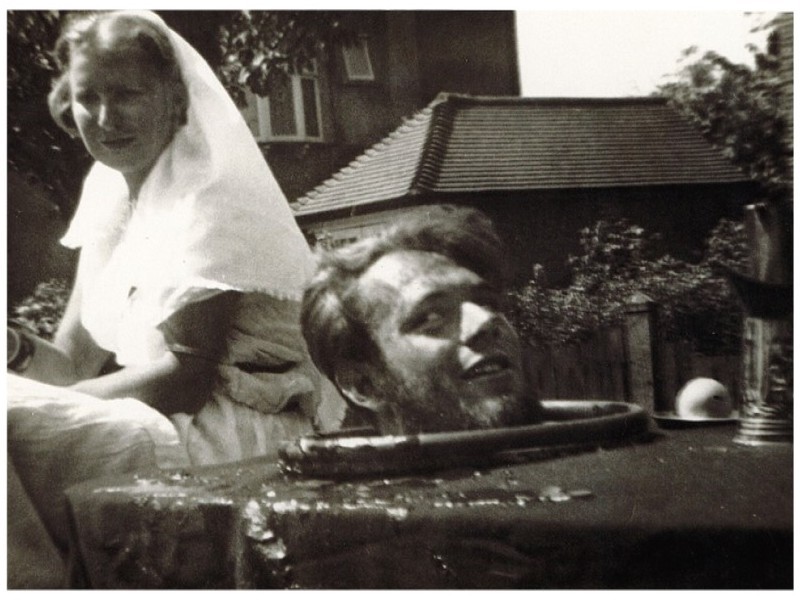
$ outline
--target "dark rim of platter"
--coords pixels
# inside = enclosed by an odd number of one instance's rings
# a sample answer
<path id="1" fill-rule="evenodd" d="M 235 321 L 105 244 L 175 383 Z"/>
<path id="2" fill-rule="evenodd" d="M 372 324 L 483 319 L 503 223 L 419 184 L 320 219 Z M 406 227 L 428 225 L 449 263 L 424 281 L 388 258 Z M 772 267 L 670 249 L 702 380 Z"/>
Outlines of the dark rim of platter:
<path id="1" fill-rule="evenodd" d="M 543 400 L 542 404 L 545 421 L 534 425 L 473 431 L 459 431 L 401 436 L 382 436 L 371 430 L 347 430 L 337 433 L 302 437 L 283 444 L 279 450 L 281 467 L 289 475 L 310 478 L 343 478 L 390 475 L 450 468 L 488 466 L 552 457 L 567 453 L 640 441 L 649 437 L 651 433 L 649 416 L 640 406 L 621 402 L 590 400 Z"/>

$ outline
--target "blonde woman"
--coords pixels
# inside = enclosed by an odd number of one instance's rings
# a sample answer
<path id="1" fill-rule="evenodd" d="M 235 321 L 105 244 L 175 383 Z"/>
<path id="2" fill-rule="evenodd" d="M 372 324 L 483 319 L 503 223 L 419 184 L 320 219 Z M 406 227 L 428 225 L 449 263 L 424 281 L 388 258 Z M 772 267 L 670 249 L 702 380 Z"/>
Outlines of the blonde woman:
<path id="1" fill-rule="evenodd" d="M 121 11 L 82 16 L 68 23 L 55 46 L 61 70 L 49 98 L 51 113 L 63 129 L 80 138 L 96 161 L 86 179 L 78 208 L 62 243 L 80 250 L 79 268 L 67 309 L 52 346 L 26 333 L 11 332 L 21 343 L 9 380 L 9 462 L 57 545 L 64 543 L 63 515 L 52 493 L 85 478 L 146 467 L 221 463 L 256 456 L 274 456 L 281 440 L 335 426 L 340 406 L 310 361 L 299 327 L 299 299 L 313 266 L 311 254 L 280 189 L 236 107 L 203 58 L 153 12 Z"/>

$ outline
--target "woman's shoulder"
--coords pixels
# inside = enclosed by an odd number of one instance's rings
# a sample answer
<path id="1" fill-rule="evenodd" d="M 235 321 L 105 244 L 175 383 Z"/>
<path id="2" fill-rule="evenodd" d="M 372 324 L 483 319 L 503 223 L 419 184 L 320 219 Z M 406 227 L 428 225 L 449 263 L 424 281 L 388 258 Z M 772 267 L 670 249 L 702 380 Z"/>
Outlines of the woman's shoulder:
<path id="1" fill-rule="evenodd" d="M 294 363 L 310 361 L 300 327 L 300 304 L 297 300 L 279 298 L 260 292 L 247 292 L 239 295 L 237 308 L 228 337 L 228 349 L 231 354 L 240 358 L 247 355 L 266 353 Z"/>
<path id="2" fill-rule="evenodd" d="M 273 314 L 295 315 L 299 316 L 300 312 L 300 301 L 289 298 L 280 298 L 274 295 L 259 291 L 238 292 L 239 297 L 238 300 L 240 310 L 245 311 L 251 310 L 256 312 Z"/>
<path id="3" fill-rule="evenodd" d="M 243 360 L 249 362 L 256 356 L 266 353 L 293 362 L 304 362 L 308 357 L 299 324 L 300 303 L 291 299 L 283 299 L 260 292 L 224 291 L 184 306 L 160 326 L 168 346 L 173 351 L 186 351 L 191 347 L 198 354 L 219 357 L 220 362 L 235 364 Z"/>

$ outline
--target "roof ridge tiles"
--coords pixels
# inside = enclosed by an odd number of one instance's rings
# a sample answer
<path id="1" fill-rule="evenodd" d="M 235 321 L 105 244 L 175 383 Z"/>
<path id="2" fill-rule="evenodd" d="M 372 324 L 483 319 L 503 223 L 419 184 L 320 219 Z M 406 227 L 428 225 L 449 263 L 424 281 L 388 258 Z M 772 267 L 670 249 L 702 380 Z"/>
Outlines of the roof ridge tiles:
<path id="1" fill-rule="evenodd" d="M 700 132 L 661 97 L 587 98 L 523 98 L 508 96 L 489 97 L 442 93 L 422 109 L 403 119 L 401 124 L 332 176 L 292 204 L 298 215 L 321 213 L 349 203 L 359 205 L 387 202 L 394 198 L 425 193 L 446 193 L 458 190 L 537 189 L 623 185 L 726 183 L 747 181 L 747 177 L 704 138 Z"/>
<path id="2" fill-rule="evenodd" d="M 502 95 L 498 96 L 476 95 L 443 92 L 430 105 L 445 103 L 460 105 L 509 105 L 530 104 L 553 105 L 589 105 L 594 106 L 607 104 L 611 106 L 625 104 L 652 105 L 656 106 L 666 104 L 668 98 L 656 95 L 644 96 L 592 97 L 534 96 L 520 96 Z"/>
<path id="3" fill-rule="evenodd" d="M 423 145 L 418 167 L 411 187 L 412 193 L 419 193 L 425 190 L 430 190 L 434 188 L 443 162 L 443 158 L 451 134 L 455 109 L 451 99 L 458 95 L 447 93 L 440 93 L 428 106 L 431 112 L 425 141 Z"/>

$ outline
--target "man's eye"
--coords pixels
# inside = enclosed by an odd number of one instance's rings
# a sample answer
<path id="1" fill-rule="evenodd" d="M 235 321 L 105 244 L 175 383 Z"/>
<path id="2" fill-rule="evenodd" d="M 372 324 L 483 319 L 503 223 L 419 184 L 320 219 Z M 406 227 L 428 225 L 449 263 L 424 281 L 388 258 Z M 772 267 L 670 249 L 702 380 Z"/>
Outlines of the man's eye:
<path id="1" fill-rule="evenodd" d="M 433 329 L 440 325 L 445 320 L 441 313 L 434 311 L 428 311 L 413 320 L 412 330 L 428 330 Z"/>

